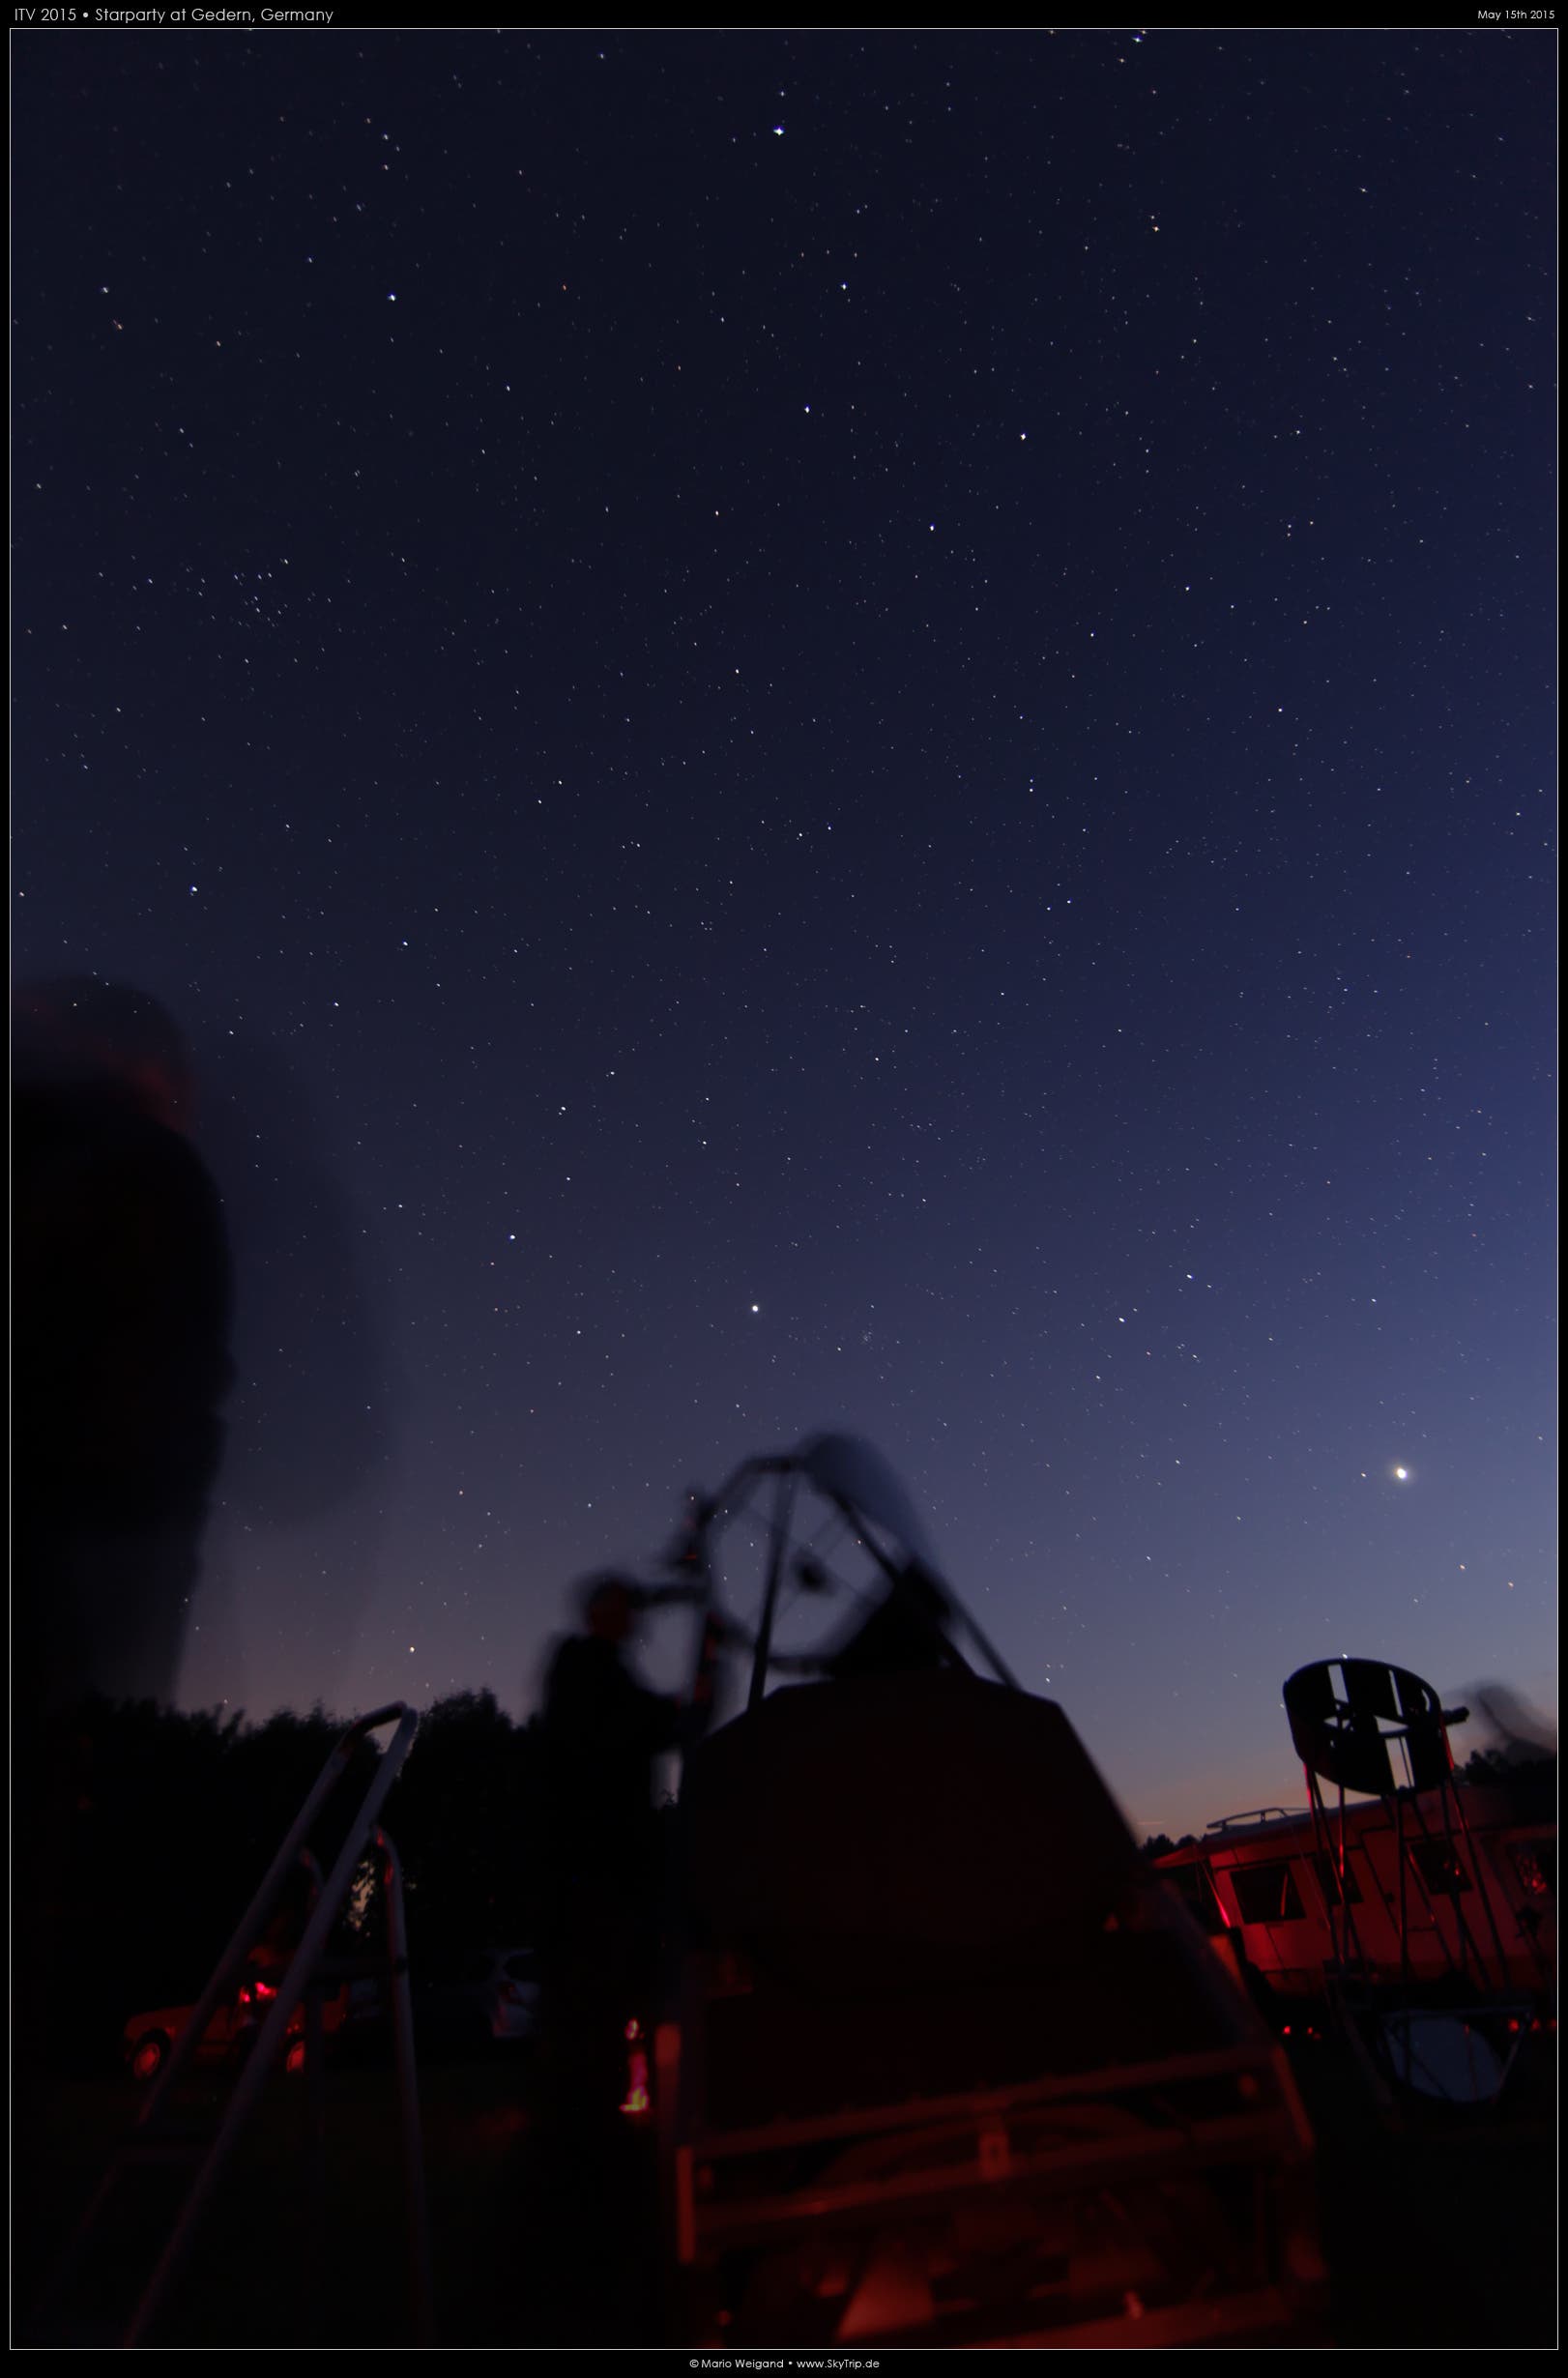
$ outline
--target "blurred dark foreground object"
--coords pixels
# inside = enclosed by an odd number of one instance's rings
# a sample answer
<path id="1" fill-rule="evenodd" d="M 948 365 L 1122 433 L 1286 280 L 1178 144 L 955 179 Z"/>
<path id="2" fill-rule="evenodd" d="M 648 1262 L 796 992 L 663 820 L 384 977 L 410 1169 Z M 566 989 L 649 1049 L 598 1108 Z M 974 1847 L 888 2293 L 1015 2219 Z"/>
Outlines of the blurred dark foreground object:
<path id="1" fill-rule="evenodd" d="M 22 2174 L 49 2118 L 53 2080 L 70 2049 L 70 1969 L 91 1918 L 73 1855 L 78 1812 L 95 1789 L 90 1698 L 167 1701 L 174 1689 L 198 1570 L 201 1534 L 222 1450 L 221 1406 L 229 1388 L 230 1263 L 220 1199 L 185 1133 L 191 1112 L 190 1075 L 178 1030 L 157 1001 L 130 988 L 85 979 L 22 987 L 13 1004 L 13 1491 L 12 1677 L 15 2155 Z M 13 2231 L 18 2268 L 33 2245 L 23 2227 Z"/>
<path id="2" fill-rule="evenodd" d="M 230 1265 L 221 1204 L 205 1166 L 185 1136 L 192 1098 L 180 1034 L 157 1002 L 129 988 L 87 982 L 39 986 L 19 994 L 15 1007 L 13 1097 L 14 1695 L 28 1709 L 59 1708 L 95 1690 L 118 1698 L 167 1698 L 173 1691 L 198 1564 L 200 1535 L 222 1453 L 221 1406 L 229 1388 Z"/>

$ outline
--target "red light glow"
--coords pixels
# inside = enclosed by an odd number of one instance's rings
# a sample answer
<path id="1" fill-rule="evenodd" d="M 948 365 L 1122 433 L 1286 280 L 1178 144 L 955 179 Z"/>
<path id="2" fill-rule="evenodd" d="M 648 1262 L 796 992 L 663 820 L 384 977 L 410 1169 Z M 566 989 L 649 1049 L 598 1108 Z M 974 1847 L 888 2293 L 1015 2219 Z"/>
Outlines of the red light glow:
<path id="1" fill-rule="evenodd" d="M 640 2049 L 633 2049 L 628 2059 L 628 2078 L 626 2094 L 619 2109 L 624 2115 L 633 2118 L 645 2116 L 653 2110 L 649 2085 L 648 2062 L 646 2052 Z"/>

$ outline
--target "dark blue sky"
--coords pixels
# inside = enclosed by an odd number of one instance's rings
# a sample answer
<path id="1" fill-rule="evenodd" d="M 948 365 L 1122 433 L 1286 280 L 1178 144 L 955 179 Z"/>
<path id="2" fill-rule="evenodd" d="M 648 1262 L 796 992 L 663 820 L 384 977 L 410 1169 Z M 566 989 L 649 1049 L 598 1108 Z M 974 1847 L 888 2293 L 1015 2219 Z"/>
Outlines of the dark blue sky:
<path id="1" fill-rule="evenodd" d="M 15 43 L 15 949 L 20 972 L 98 972 L 157 993 L 189 1032 L 241 1268 L 241 1384 L 183 1697 L 350 1707 L 487 1684 L 521 1715 L 575 1572 L 659 1550 L 684 1486 L 829 1423 L 858 1429 L 905 1474 L 954 1580 L 1028 1683 L 1061 1698 L 1135 1822 L 1173 1829 L 1298 1791 L 1278 1686 L 1303 1661 L 1348 1651 L 1546 1696 L 1553 1663 L 1554 42 L 1465 34 L 543 35 L 39 36 Z"/>

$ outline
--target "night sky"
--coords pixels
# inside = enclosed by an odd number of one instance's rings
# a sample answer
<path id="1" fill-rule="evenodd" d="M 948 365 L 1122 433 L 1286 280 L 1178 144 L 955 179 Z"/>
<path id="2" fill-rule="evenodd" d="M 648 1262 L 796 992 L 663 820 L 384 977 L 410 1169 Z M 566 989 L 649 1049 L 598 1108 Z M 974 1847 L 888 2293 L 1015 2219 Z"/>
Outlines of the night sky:
<path id="1" fill-rule="evenodd" d="M 156 994 L 189 1036 L 201 1088 L 197 1137 L 228 1202 L 241 1290 L 231 1436 L 181 1689 L 184 1704 L 355 1708 L 486 1686 L 520 1718 L 582 1570 L 658 1554 L 687 1486 L 829 1425 L 863 1433 L 906 1479 L 949 1575 L 1026 1684 L 1061 1700 L 1136 1826 L 1173 1830 L 1301 1792 L 1278 1688 L 1306 1660 L 1351 1652 L 1554 1701 L 1553 39 L 1495 34 L 359 34 L 14 36 L 15 966 L 22 976 L 94 972 Z M 644 1670 L 671 1679 L 683 1638 L 663 1620 Z"/>

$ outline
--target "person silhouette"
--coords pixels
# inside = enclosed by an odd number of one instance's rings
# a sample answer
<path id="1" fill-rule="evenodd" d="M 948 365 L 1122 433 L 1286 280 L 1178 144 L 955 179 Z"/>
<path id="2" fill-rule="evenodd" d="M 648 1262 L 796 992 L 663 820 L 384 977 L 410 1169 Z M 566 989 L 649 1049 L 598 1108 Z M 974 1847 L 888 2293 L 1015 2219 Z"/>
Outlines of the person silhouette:
<path id="1" fill-rule="evenodd" d="M 653 1761 L 702 1730 L 709 1704 L 700 1699 L 690 1708 L 645 1686 L 628 1664 L 638 1617 L 648 1609 L 704 1598 L 695 1581 L 652 1589 L 605 1573 L 580 1586 L 582 1627 L 558 1644 L 549 1665 L 540 1721 L 542 1919 L 539 1952 L 541 1989 L 534 2151 L 540 2159 L 542 2220 L 534 2237 L 540 2294 L 568 2341 L 581 2341 L 586 2323 L 599 2314 L 609 2273 L 636 2260 L 646 2227 L 638 2218 L 628 2125 L 634 2057 L 647 2059 L 654 2018 L 662 1909 L 661 1823 L 653 1807 Z"/>
<path id="2" fill-rule="evenodd" d="M 652 1799 L 653 1761 L 682 1743 L 689 1722 L 679 1701 L 646 1688 L 632 1672 L 625 1657 L 643 1610 L 697 1598 L 693 1586 L 646 1589 L 616 1574 L 590 1578 L 580 1589 L 584 1627 L 559 1643 L 548 1670 L 541 1720 L 546 1832 L 546 1996 L 574 2031 L 589 2021 L 589 2008 L 604 2011 L 612 2043 L 638 2011 L 646 2016 L 656 1933 L 656 1827 Z"/>

